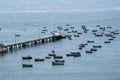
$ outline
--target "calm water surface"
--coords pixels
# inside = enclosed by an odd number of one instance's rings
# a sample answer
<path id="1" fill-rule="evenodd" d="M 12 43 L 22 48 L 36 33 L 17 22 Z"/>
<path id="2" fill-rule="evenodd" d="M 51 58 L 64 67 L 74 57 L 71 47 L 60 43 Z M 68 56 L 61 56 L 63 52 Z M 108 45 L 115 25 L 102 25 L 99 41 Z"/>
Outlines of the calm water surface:
<path id="1" fill-rule="evenodd" d="M 20 37 L 16 37 L 16 41 L 26 40 L 38 37 L 49 35 L 51 31 L 56 30 L 57 30 L 56 26 L 63 26 L 61 27 L 66 28 L 70 27 L 65 25 L 67 24 L 71 24 L 70 25 L 75 27 L 75 30 L 82 31 L 81 27 L 79 27 L 83 24 L 86 25 L 89 30 L 86 34 L 84 33 L 77 38 L 78 37 L 73 37 L 73 40 L 63 39 L 55 42 L 51 42 L 34 46 L 28 47 L 23 49 L 19 49 L 14 51 L 11 51 L 6 54 L 1 54 L 0 57 L 0 80 L 34 80 L 32 79 L 39 80 L 68 80 L 66 79 L 73 80 L 120 80 L 120 48 L 119 50 L 120 46 L 119 40 L 120 42 L 120 36 L 116 34 L 116 37 L 114 41 L 113 41 L 109 44 L 104 44 L 104 41 L 108 39 L 104 37 L 96 37 L 92 35 L 92 31 L 91 30 L 95 29 L 99 29 L 95 27 L 98 23 L 99 24 L 104 27 L 111 26 L 114 28 L 110 29 L 107 30 L 116 30 L 120 31 L 120 23 L 119 25 L 120 17 L 119 18 L 120 11 L 108 11 L 104 12 L 93 12 L 88 13 L 72 12 L 56 13 L 58 12 L 32 13 L 0 13 L 0 28 L 3 28 L 0 32 L 0 43 L 5 43 L 14 42 L 15 40 L 15 34 L 20 34 L 21 36 Z M 61 66 L 52 66 L 51 61 L 52 63 L 53 59 L 46 60 L 43 62 L 34 62 L 34 60 L 22 60 L 22 56 L 27 56 L 28 54 L 32 56 L 33 56 L 33 58 L 39 57 L 43 58 L 49 54 L 53 50 L 55 50 L 58 55 L 62 55 L 64 57 L 65 61 L 65 65 Z M 93 44 L 101 44 L 102 48 L 98 49 L 98 51 L 93 53 L 94 54 L 86 54 L 85 51 L 86 50 L 91 48 Z M 68 53 L 72 51 L 78 51 L 80 52 L 82 56 L 77 58 L 70 57 L 66 57 L 67 52 Z M 96 43 L 92 43 L 87 46 L 82 50 L 78 50 L 78 45 L 81 43 L 86 43 L 87 41 L 88 40 L 94 40 L 95 42 Z M 22 63 L 29 63 L 33 64 L 33 68 L 22 68 Z M 42 34 L 41 32 L 45 26 L 47 30 L 46 34 Z M 61 33 L 65 33 L 64 31 L 60 31 Z"/>

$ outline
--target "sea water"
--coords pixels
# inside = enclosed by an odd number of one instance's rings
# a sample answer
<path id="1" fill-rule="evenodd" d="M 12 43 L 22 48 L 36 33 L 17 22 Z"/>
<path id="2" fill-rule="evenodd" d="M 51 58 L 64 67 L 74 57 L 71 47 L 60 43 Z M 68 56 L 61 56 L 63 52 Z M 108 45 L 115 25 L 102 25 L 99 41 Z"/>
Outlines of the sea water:
<path id="1" fill-rule="evenodd" d="M 0 80 L 34 80 L 68 80 L 66 79 L 73 80 L 119 80 L 120 78 L 120 45 L 119 40 L 120 42 L 120 37 L 118 34 L 116 37 L 114 41 L 113 41 L 109 44 L 104 44 L 104 41 L 108 39 L 104 37 L 97 37 L 93 36 L 91 30 L 95 29 L 99 29 L 95 26 L 97 25 L 101 25 L 103 27 L 112 26 L 112 29 L 107 29 L 110 30 L 116 30 L 120 31 L 120 11 L 118 10 L 115 11 L 113 10 L 109 11 L 93 12 L 61 12 L 12 12 L 0 13 L 0 28 L 2 29 L 0 32 L 0 43 L 4 43 L 3 44 L 17 41 L 27 40 L 44 36 L 51 35 L 50 31 L 51 32 L 54 31 L 58 31 L 64 34 L 69 34 L 62 30 L 58 30 L 56 26 L 60 26 L 64 28 L 75 27 L 74 29 L 80 31 L 78 32 L 82 32 L 81 25 L 85 25 L 89 29 L 88 33 L 83 33 L 80 37 L 76 37 L 72 36 L 72 40 L 64 39 L 58 41 L 45 43 L 43 44 L 39 44 L 35 46 L 30 46 L 25 48 L 21 48 L 13 51 L 9 51 L 8 53 L 0 55 Z M 25 56 L 30 55 L 34 58 L 38 57 L 43 58 L 49 54 L 53 50 L 55 50 L 57 55 L 62 55 L 65 60 L 65 65 L 57 66 L 52 66 L 52 63 L 53 59 L 47 59 L 43 62 L 34 62 L 34 59 L 30 60 L 22 60 L 22 56 Z M 98 49 L 98 51 L 93 53 L 94 54 L 86 54 L 85 50 L 90 49 L 94 44 L 98 44 L 102 45 L 102 48 Z M 96 43 L 91 43 L 82 50 L 78 50 L 78 45 L 82 43 L 86 43 L 87 41 L 88 40 L 94 40 L 95 42 Z M 72 51 L 78 51 L 81 53 L 81 57 L 73 58 L 75 57 L 66 57 L 66 54 L 71 52 Z M 24 68 L 22 67 L 22 63 L 24 63 L 33 64 L 33 68 Z M 45 26 L 48 31 L 44 34 L 41 33 Z M 20 34 L 20 36 L 15 38 L 15 34 Z M 70 24 L 70 26 L 66 26 L 66 24 Z"/>

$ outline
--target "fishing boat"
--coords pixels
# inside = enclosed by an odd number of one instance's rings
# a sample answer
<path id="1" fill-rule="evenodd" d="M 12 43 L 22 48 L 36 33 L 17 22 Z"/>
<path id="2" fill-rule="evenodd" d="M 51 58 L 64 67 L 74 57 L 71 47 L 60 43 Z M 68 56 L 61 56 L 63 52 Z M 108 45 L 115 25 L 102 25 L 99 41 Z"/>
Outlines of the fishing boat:
<path id="1" fill-rule="evenodd" d="M 69 28 L 74 29 L 76 27 L 71 27 Z"/>
<path id="2" fill-rule="evenodd" d="M 78 35 L 79 33 L 79 35 L 83 33 L 81 32 L 77 32 Z"/>
<path id="3" fill-rule="evenodd" d="M 94 52 L 90 50 L 86 50 L 86 53 L 92 53 Z"/>
<path id="4" fill-rule="evenodd" d="M 100 37 L 104 36 L 103 35 L 102 33 L 95 33 L 95 36 Z"/>
<path id="5" fill-rule="evenodd" d="M 81 35 L 77 34 L 74 34 L 74 37 L 79 37 Z"/>
<path id="6" fill-rule="evenodd" d="M 37 62 L 40 61 L 44 61 L 46 59 L 36 58 L 33 60 Z"/>
<path id="7" fill-rule="evenodd" d="M 89 41 L 86 42 L 90 43 L 94 43 L 94 41 L 87 40 Z"/>
<path id="8" fill-rule="evenodd" d="M 46 29 L 41 30 L 44 32 L 49 31 Z"/>
<path id="9" fill-rule="evenodd" d="M 52 54 L 48 54 L 48 56 L 56 56 L 56 54 L 54 53 L 50 53 Z"/>
<path id="10" fill-rule="evenodd" d="M 99 30 L 92 30 L 92 32 L 97 32 Z"/>
<path id="11" fill-rule="evenodd" d="M 45 59 L 51 59 L 51 57 L 50 56 L 46 56 Z"/>
<path id="12" fill-rule="evenodd" d="M 107 32 L 103 34 L 107 37 L 112 37 L 113 35 L 113 33 L 111 32 Z"/>
<path id="13" fill-rule="evenodd" d="M 115 39 L 113 38 L 109 38 L 110 39 L 107 39 L 111 41 Z"/>
<path id="14" fill-rule="evenodd" d="M 97 49 L 95 48 L 91 48 L 90 51 L 97 51 Z"/>
<path id="15" fill-rule="evenodd" d="M 71 52 L 71 54 L 80 54 L 80 52 Z"/>
<path id="16" fill-rule="evenodd" d="M 74 54 L 67 54 L 65 55 L 69 57 L 70 56 L 74 56 Z"/>
<path id="17" fill-rule="evenodd" d="M 78 49 L 82 49 L 84 47 L 78 47 Z"/>
<path id="18" fill-rule="evenodd" d="M 62 56 L 54 56 L 54 59 L 62 59 L 64 57 Z"/>
<path id="19" fill-rule="evenodd" d="M 16 37 L 19 37 L 21 35 L 19 34 L 15 34 Z"/>
<path id="20" fill-rule="evenodd" d="M 70 24 L 66 24 L 66 26 L 70 26 Z"/>
<path id="21" fill-rule="evenodd" d="M 61 59 L 54 59 L 54 62 L 65 62 L 65 60 Z"/>
<path id="22" fill-rule="evenodd" d="M 104 43 L 111 43 L 111 41 L 104 41 Z"/>
<path id="23" fill-rule="evenodd" d="M 52 65 L 64 65 L 64 62 L 58 62 L 52 61 Z"/>
<path id="24" fill-rule="evenodd" d="M 93 45 L 93 48 L 102 48 L 102 46 L 100 45 Z"/>
<path id="25" fill-rule="evenodd" d="M 101 25 L 96 25 L 96 27 L 101 27 Z"/>
<path id="26" fill-rule="evenodd" d="M 73 57 L 80 57 L 82 55 L 80 54 L 74 54 Z"/>
<path id="27" fill-rule="evenodd" d="M 22 67 L 33 67 L 33 65 L 31 64 L 22 64 Z"/>
<path id="28" fill-rule="evenodd" d="M 72 52 L 68 54 L 65 55 L 68 56 L 79 57 L 81 56 L 80 52 Z"/>
<path id="29" fill-rule="evenodd" d="M 118 35 L 120 33 L 118 32 L 113 31 L 112 33 L 115 35 Z"/>
<path id="30" fill-rule="evenodd" d="M 106 27 L 109 28 L 113 28 L 110 26 Z"/>
<path id="31" fill-rule="evenodd" d="M 30 59 L 28 60 L 32 59 L 32 56 L 28 55 L 29 56 L 23 56 L 22 59 L 25 60 L 26 59 Z"/>
<path id="32" fill-rule="evenodd" d="M 79 47 L 85 47 L 85 44 L 80 44 Z"/>

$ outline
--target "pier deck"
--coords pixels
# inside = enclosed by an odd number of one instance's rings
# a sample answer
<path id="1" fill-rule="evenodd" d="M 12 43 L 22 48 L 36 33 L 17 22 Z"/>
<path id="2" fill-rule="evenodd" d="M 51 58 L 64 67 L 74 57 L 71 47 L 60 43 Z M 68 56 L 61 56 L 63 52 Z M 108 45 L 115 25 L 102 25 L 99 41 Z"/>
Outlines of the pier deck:
<path id="1" fill-rule="evenodd" d="M 62 38 L 62 34 L 58 33 L 59 32 L 55 32 L 53 33 L 51 34 L 53 35 L 43 36 L 45 37 L 36 38 L 28 40 L 20 41 L 16 42 L 6 43 L 1 46 L 0 47 L 0 51 L 2 51 L 3 53 L 4 50 L 7 51 L 11 49 L 22 47 L 23 47 L 35 44 L 48 42 L 49 41 L 53 41 L 58 40 Z"/>

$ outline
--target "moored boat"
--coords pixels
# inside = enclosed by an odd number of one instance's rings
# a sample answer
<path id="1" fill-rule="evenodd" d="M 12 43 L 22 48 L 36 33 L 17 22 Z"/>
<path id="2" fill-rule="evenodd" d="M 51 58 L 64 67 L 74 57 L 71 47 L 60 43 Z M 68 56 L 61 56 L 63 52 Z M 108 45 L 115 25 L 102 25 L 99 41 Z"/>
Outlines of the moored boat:
<path id="1" fill-rule="evenodd" d="M 25 60 L 26 59 L 30 59 L 28 60 L 32 59 L 32 56 L 28 55 L 29 56 L 23 56 L 22 59 Z"/>
<path id="2" fill-rule="evenodd" d="M 68 54 L 65 55 L 68 56 L 79 57 L 81 56 L 80 52 L 72 52 Z"/>
<path id="3" fill-rule="evenodd" d="M 65 60 L 61 59 L 54 59 L 54 62 L 65 62 Z"/>
<path id="4" fill-rule="evenodd" d="M 33 65 L 31 64 L 22 64 L 22 67 L 33 67 Z"/>
<path id="5" fill-rule="evenodd" d="M 85 47 L 85 45 L 84 44 L 80 44 L 79 47 Z"/>
<path id="6" fill-rule="evenodd" d="M 82 49 L 84 47 L 80 47 L 77 49 Z"/>
<path id="7" fill-rule="evenodd" d="M 66 56 L 69 56 L 67 57 L 72 56 L 75 54 L 66 54 Z"/>
<path id="8" fill-rule="evenodd" d="M 51 57 L 50 56 L 46 56 L 45 59 L 51 59 Z"/>
<path id="9" fill-rule="evenodd" d="M 54 53 L 50 53 L 52 54 L 48 54 L 48 56 L 56 56 L 56 54 Z"/>
<path id="10" fill-rule="evenodd" d="M 111 26 L 107 26 L 107 28 L 113 28 Z"/>
<path id="11" fill-rule="evenodd" d="M 56 58 L 61 59 L 64 57 L 62 56 L 54 56 L 54 60 Z"/>
<path id="12" fill-rule="evenodd" d="M 80 54 L 80 52 L 71 52 L 71 54 Z"/>
<path id="13" fill-rule="evenodd" d="M 90 51 L 97 51 L 97 49 L 95 48 L 91 48 Z"/>
<path id="14" fill-rule="evenodd" d="M 109 41 L 104 41 L 104 43 L 112 43 Z"/>
<path id="15" fill-rule="evenodd" d="M 101 32 L 101 34 L 95 33 L 95 36 L 100 37 L 104 36 L 103 35 Z"/>
<path id="16" fill-rule="evenodd" d="M 89 40 L 86 42 L 90 43 L 94 43 L 94 41 Z"/>
<path id="17" fill-rule="evenodd" d="M 100 45 L 93 45 L 93 48 L 102 48 L 102 46 Z"/>
<path id="18" fill-rule="evenodd" d="M 111 41 L 115 39 L 113 38 L 109 38 L 110 39 L 107 39 Z"/>
<path id="19" fill-rule="evenodd" d="M 64 62 L 54 62 L 53 60 L 52 65 L 64 65 Z"/>
<path id="20" fill-rule="evenodd" d="M 92 30 L 92 32 L 97 32 L 99 30 Z"/>
<path id="21" fill-rule="evenodd" d="M 94 52 L 90 50 L 86 50 L 86 53 L 92 53 Z"/>
<path id="22" fill-rule="evenodd" d="M 73 57 L 80 57 L 82 55 L 80 54 L 74 54 Z"/>
<path id="23" fill-rule="evenodd" d="M 111 32 L 107 32 L 103 34 L 107 37 L 112 37 L 113 35 L 113 33 Z"/>
<path id="24" fill-rule="evenodd" d="M 33 60 L 37 62 L 38 61 L 44 61 L 46 59 L 36 58 Z"/>

